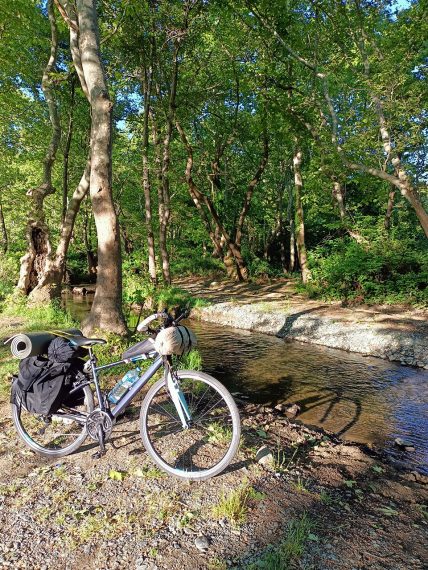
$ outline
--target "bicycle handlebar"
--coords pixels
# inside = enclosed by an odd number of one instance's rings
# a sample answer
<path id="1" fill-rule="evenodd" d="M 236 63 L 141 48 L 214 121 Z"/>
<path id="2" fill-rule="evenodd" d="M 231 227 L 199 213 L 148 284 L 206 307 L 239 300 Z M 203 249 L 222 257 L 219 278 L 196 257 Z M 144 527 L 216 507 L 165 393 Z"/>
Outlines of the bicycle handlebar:
<path id="1" fill-rule="evenodd" d="M 162 318 L 166 321 L 169 321 L 169 325 L 175 325 L 183 319 L 188 316 L 188 311 L 184 311 L 178 318 L 174 319 L 166 311 L 162 311 L 164 312 L 155 313 L 145 318 L 137 327 L 137 332 L 148 332 L 150 323 L 157 319 Z"/>

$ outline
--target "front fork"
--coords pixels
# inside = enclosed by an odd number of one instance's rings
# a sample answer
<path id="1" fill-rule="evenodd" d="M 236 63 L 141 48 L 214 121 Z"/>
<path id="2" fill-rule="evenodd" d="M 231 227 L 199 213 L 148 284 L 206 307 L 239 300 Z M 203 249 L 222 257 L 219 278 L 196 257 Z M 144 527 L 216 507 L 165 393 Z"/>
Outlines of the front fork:
<path id="1" fill-rule="evenodd" d="M 184 395 L 182 391 L 178 380 L 178 376 L 173 372 L 169 362 L 165 367 L 165 375 L 166 385 L 172 400 L 179 416 L 183 428 L 186 429 L 190 428 L 192 418 Z"/>

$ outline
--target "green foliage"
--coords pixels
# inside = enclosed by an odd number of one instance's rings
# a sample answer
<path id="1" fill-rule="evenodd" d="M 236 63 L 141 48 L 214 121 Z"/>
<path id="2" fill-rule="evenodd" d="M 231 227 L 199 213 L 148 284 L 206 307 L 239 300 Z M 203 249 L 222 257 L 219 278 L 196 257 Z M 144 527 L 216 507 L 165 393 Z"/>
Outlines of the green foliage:
<path id="1" fill-rule="evenodd" d="M 13 288 L 16 284 L 18 276 L 18 266 L 17 260 L 10 256 L 2 256 L 0 259 L 0 311 L 2 306 L 1 304 L 10 293 L 12 292 Z"/>
<path id="2" fill-rule="evenodd" d="M 148 310 L 187 304 L 188 300 L 175 288 L 154 287 L 148 277 L 144 194 L 141 181 L 144 97 L 140 80 L 154 68 L 147 157 L 150 174 L 152 219 L 158 277 L 160 282 L 159 209 L 164 179 L 170 186 L 170 215 L 167 238 L 172 276 L 225 274 L 223 261 L 212 257 L 212 235 L 220 233 L 203 198 L 197 211 L 185 175 L 188 151 L 175 127 L 172 132 L 168 166 L 163 160 L 174 38 L 170 31 L 188 26 L 181 41 L 175 114 L 193 150 L 193 182 L 202 195 L 210 199 L 225 230 L 233 241 L 240 214 L 247 209 L 240 247 L 252 278 L 283 276 L 284 255 L 289 258 L 290 222 L 296 215 L 292 158 L 297 143 L 303 152 L 302 173 L 306 240 L 315 279 L 305 288 L 311 295 L 369 302 L 407 302 L 426 306 L 426 254 L 417 240 L 423 233 L 414 211 L 397 190 L 391 219 L 392 239 L 385 235 L 382 227 L 390 185 L 369 171 L 382 165 L 393 175 L 392 155 L 399 151 L 408 178 L 418 189 L 422 206 L 426 207 L 426 50 L 427 21 L 422 2 L 413 2 L 392 17 L 382 1 L 347 5 L 337 15 L 327 2 L 318 9 L 281 2 L 259 3 L 260 20 L 241 3 L 198 2 L 186 18 L 180 0 L 161 0 L 155 10 L 148 1 L 110 7 L 104 2 L 99 17 L 102 52 L 114 105 L 113 184 L 123 246 L 123 299 L 126 306 L 144 303 Z M 41 76 L 50 54 L 50 27 L 44 3 L 0 0 L 7 23 L 0 46 L 0 202 L 4 225 L 0 223 L 0 244 L 10 248 L 0 259 L 0 304 L 18 281 L 19 259 L 26 250 L 26 227 L 31 202 L 28 191 L 42 182 L 43 162 L 51 132 L 47 105 L 41 89 Z M 89 106 L 78 82 L 71 91 L 71 63 L 67 27 L 57 12 L 59 43 L 58 65 L 52 74 L 63 132 L 53 171 L 53 185 L 58 191 L 45 199 L 44 212 L 54 252 L 61 226 L 63 170 L 67 150 L 69 199 L 81 176 L 88 145 Z M 82 201 L 67 259 L 67 272 L 74 283 L 89 280 L 87 254 L 97 252 L 96 232 L 89 198 Z M 323 83 L 308 71 L 312 62 L 325 77 L 338 121 L 342 154 L 332 146 L 331 118 Z M 379 97 L 393 141 L 389 160 L 379 138 L 379 119 L 373 97 Z M 266 126 L 269 140 L 268 165 L 254 187 L 250 186 L 262 158 L 262 133 Z M 331 193 L 334 179 L 343 183 L 347 222 L 343 221 Z M 372 228 L 367 247 L 338 236 L 356 227 L 365 235 Z M 71 116 L 74 124 L 70 149 L 66 149 L 66 135 Z M 157 45 L 155 66 L 151 60 L 151 45 Z M 347 166 L 352 162 L 365 166 L 359 172 Z M 249 186 L 252 190 L 251 203 L 245 204 Z M 160 144 L 150 135 L 156 127 Z M 286 45 L 293 46 L 294 57 Z"/>
<path id="3" fill-rule="evenodd" d="M 197 349 L 193 349 L 187 354 L 179 357 L 178 368 L 185 370 L 185 369 L 192 370 L 202 370 L 202 357 Z"/>
<path id="4" fill-rule="evenodd" d="M 248 265 L 249 270 L 251 277 L 265 277 L 263 278 L 272 277 L 277 277 L 282 274 L 283 276 L 283 271 L 265 259 L 261 259 L 255 256 L 253 256 Z"/>
<path id="5" fill-rule="evenodd" d="M 156 286 L 150 282 L 148 277 L 132 271 L 126 270 L 124 275 L 123 292 L 123 296 L 124 302 L 130 306 L 134 304 L 143 304 L 147 310 L 160 311 L 166 309 L 170 311 L 180 312 L 186 308 L 196 307 L 201 305 L 201 300 L 196 298 L 186 291 L 180 288 L 172 286 Z"/>
<path id="6" fill-rule="evenodd" d="M 428 251 L 424 244 L 410 238 L 398 238 L 374 235 L 371 240 L 360 244 L 348 238 L 331 240 L 313 249 L 309 254 L 313 280 L 302 288 L 312 296 L 328 299 L 341 299 L 372 303 L 408 303 L 424 306 L 428 306 Z"/>
<path id="7" fill-rule="evenodd" d="M 224 275 L 225 271 L 223 263 L 218 259 L 214 258 L 209 252 L 202 252 L 200 247 L 187 247 L 185 242 L 177 247 L 177 253 L 171 261 L 171 270 L 175 278 L 188 275 L 200 275 L 217 274 Z"/>

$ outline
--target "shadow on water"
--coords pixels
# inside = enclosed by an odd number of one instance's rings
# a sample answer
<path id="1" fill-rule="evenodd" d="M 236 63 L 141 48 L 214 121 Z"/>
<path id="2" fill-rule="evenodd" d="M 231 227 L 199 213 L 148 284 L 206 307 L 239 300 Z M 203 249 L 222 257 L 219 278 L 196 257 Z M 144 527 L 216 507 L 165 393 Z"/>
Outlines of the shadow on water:
<path id="1" fill-rule="evenodd" d="M 191 326 L 196 332 L 205 370 L 217 377 L 234 392 L 246 397 L 252 402 L 274 406 L 280 403 L 298 403 L 301 409 L 298 419 L 305 423 L 325 428 L 346 439 L 383 446 L 392 454 L 401 456 L 394 444 L 394 438 L 401 437 L 414 443 L 416 451 L 403 456 L 408 463 L 428 473 L 428 452 L 428 372 L 403 366 L 379 359 L 313 345 L 287 341 L 277 338 L 207 323 L 192 322 Z"/>
<path id="2" fill-rule="evenodd" d="M 417 450 L 402 457 L 411 465 L 428 474 L 428 372 L 403 366 L 379 359 L 313 345 L 287 341 L 276 337 L 220 326 L 211 323 L 191 321 L 190 325 L 198 336 L 198 346 L 202 356 L 204 370 L 216 377 L 234 393 L 255 403 L 273 406 L 282 403 L 298 403 L 301 409 L 298 419 L 305 423 L 325 428 L 346 439 L 383 446 L 392 454 L 401 455 L 392 442 L 398 437 L 411 441 Z M 91 299 L 79 298 L 76 302 L 73 298 L 67 302 L 67 307 L 76 318 L 82 318 L 89 309 Z M 282 329 L 292 325 L 287 321 Z"/>

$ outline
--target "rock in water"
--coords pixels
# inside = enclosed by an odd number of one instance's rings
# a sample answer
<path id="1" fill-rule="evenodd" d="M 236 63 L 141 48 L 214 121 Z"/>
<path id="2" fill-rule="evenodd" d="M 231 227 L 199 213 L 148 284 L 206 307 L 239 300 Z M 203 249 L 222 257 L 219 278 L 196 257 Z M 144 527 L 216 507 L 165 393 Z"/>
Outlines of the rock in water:
<path id="1" fill-rule="evenodd" d="M 295 403 L 286 408 L 285 413 L 286 416 L 291 419 L 296 417 L 299 413 L 301 409 L 299 405 Z"/>
<path id="2" fill-rule="evenodd" d="M 288 404 L 282 403 L 275 406 L 275 410 L 276 410 L 284 414 L 290 419 L 292 419 L 298 415 L 301 409 L 301 407 L 296 403 L 292 404 Z"/>
<path id="3" fill-rule="evenodd" d="M 75 295 L 79 295 L 83 296 L 87 295 L 87 289 L 84 287 L 74 287 L 72 290 L 72 294 Z"/>
<path id="4" fill-rule="evenodd" d="M 396 438 L 394 441 L 395 445 L 402 449 L 406 451 L 414 451 L 415 447 L 412 442 L 409 441 L 401 438 Z"/>

